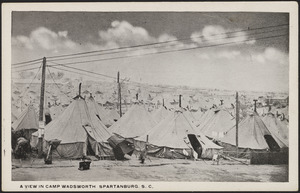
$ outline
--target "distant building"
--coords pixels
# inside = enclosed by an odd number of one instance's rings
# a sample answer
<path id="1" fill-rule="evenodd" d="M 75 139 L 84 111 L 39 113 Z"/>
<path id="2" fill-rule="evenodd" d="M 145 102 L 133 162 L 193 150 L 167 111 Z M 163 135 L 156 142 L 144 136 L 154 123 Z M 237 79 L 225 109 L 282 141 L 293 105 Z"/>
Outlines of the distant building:
<path id="1" fill-rule="evenodd" d="M 272 105 L 273 105 L 277 103 L 281 104 L 283 106 L 288 106 L 289 102 L 289 95 L 288 97 L 284 97 L 272 98 L 267 98 L 265 102 L 267 103 L 265 104 Z"/>

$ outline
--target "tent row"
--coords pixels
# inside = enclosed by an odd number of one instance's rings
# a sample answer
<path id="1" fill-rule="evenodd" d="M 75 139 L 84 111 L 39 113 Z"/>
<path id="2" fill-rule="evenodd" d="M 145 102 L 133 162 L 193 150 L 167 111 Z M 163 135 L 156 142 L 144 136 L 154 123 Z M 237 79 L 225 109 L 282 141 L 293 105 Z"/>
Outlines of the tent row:
<path id="1" fill-rule="evenodd" d="M 62 157 L 69 158 L 78 158 L 89 155 L 94 155 L 100 157 L 107 157 L 116 156 L 116 153 L 132 153 L 130 146 L 138 153 L 146 148 L 149 155 L 166 158 L 212 158 L 213 154 L 227 147 L 235 146 L 235 118 L 224 108 L 220 107 L 211 109 L 204 113 L 199 113 L 195 114 L 181 109 L 170 111 L 163 106 L 151 115 L 147 110 L 144 104 L 137 102 L 118 120 L 112 122 L 95 101 L 91 95 L 87 100 L 78 95 L 73 101 L 62 113 L 62 114 L 46 125 L 44 137 L 45 143 L 55 139 L 62 140 L 57 149 L 57 154 Z M 286 125 L 272 115 L 267 116 L 262 119 L 258 114 L 253 113 L 239 123 L 239 148 L 258 150 L 267 149 L 278 149 L 288 147 L 288 130 Z M 12 125 L 14 131 L 33 128 L 37 131 L 38 125 L 36 119 L 33 108 L 28 108 L 28 110 L 23 112 Z M 26 126 L 28 120 L 36 124 L 32 126 Z M 115 150 L 116 147 L 120 148 L 120 152 Z M 212 141 L 219 141 L 218 145 Z M 111 116 L 117 116 L 113 112 Z M 112 144 L 111 142 L 121 140 Z M 107 129 L 108 124 L 112 125 Z"/>

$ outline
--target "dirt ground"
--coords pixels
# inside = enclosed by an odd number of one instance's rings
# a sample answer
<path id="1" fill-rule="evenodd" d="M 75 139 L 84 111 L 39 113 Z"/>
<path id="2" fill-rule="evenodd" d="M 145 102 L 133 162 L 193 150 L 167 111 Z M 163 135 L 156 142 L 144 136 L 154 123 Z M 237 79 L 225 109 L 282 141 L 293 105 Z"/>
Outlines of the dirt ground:
<path id="1" fill-rule="evenodd" d="M 200 160 L 195 161 L 191 160 L 173 160 L 165 159 L 151 158 L 146 160 L 145 164 L 141 164 L 138 159 L 134 159 L 127 161 L 120 161 L 106 160 L 92 161 L 89 170 L 82 171 L 78 170 L 80 160 L 60 160 L 54 159 L 52 165 L 45 165 L 43 159 L 27 160 L 13 160 L 12 175 L 12 180 L 15 181 L 179 181 L 202 182 L 288 182 L 288 165 L 247 165 L 237 162 L 222 160 L 219 165 L 212 165 L 212 161 Z"/>

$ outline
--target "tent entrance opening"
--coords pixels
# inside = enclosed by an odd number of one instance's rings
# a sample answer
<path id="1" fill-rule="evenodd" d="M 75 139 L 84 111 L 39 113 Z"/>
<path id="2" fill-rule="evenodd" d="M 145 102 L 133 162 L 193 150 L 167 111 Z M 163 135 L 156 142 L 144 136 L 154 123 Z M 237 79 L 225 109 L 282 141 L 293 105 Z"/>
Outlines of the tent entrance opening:
<path id="1" fill-rule="evenodd" d="M 271 151 L 280 151 L 280 147 L 271 135 L 264 135 L 264 137 L 267 143 L 270 148 Z"/>
<path id="2" fill-rule="evenodd" d="M 87 155 L 94 156 L 95 156 L 95 152 L 93 150 L 90 142 L 88 140 L 87 147 Z"/>
<path id="3" fill-rule="evenodd" d="M 188 134 L 188 137 L 191 144 L 195 152 L 196 151 L 198 155 L 198 158 L 201 158 L 202 150 L 202 146 L 195 135 L 193 134 Z"/>

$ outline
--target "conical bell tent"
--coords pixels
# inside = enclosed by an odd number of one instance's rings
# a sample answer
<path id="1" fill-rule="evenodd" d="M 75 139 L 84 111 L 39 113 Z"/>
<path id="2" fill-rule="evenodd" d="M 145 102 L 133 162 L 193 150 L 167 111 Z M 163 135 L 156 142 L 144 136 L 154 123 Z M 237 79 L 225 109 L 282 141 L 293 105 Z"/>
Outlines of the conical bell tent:
<path id="1" fill-rule="evenodd" d="M 149 113 L 146 109 L 143 104 L 134 104 L 122 117 L 109 128 L 111 132 L 121 136 L 125 138 L 135 138 L 144 134 L 147 132 L 157 124 L 156 122 Z"/>
<path id="2" fill-rule="evenodd" d="M 244 120 L 239 123 L 239 135 L 238 137 L 239 141 L 238 145 L 240 149 L 247 150 L 264 150 L 279 151 L 280 148 L 284 148 L 289 147 L 285 140 L 274 132 L 268 129 L 267 127 L 257 113 L 254 113 L 247 116 Z M 221 139 L 222 145 L 223 146 L 229 149 L 228 144 L 231 146 L 236 146 L 236 135 L 235 126 L 227 132 L 224 138 Z"/>
<path id="3" fill-rule="evenodd" d="M 289 133 L 288 128 L 286 124 L 278 118 L 274 117 L 277 116 L 271 113 L 269 113 L 262 118 L 262 119 L 264 123 L 270 131 L 270 132 L 275 134 L 276 135 L 280 136 L 284 141 L 284 142 L 288 147 Z"/>
<path id="4" fill-rule="evenodd" d="M 214 113 L 210 116 L 198 127 L 198 131 L 200 131 L 210 138 L 217 139 L 224 137 L 225 132 L 226 132 L 235 125 L 235 118 L 231 116 L 231 114 L 227 111 L 224 109 L 213 110 Z"/>
<path id="5" fill-rule="evenodd" d="M 17 116 L 13 113 L 11 113 L 11 123 L 13 123 L 16 119 L 17 121 Z"/>
<path id="6" fill-rule="evenodd" d="M 12 124 L 11 126 L 12 128 L 12 142 L 13 148 L 14 148 L 17 138 L 22 137 L 23 137 L 29 141 L 31 140 L 31 136 L 34 132 L 38 131 L 39 126 L 38 123 L 37 116 L 34 108 L 30 103 L 27 108 L 23 111 L 20 114 L 17 118 Z"/>
<path id="7" fill-rule="evenodd" d="M 113 123 L 116 122 L 120 117 L 120 116 L 118 112 L 114 109 L 110 109 L 108 113 L 108 117 L 112 120 L 115 122 L 112 123 L 115 124 Z"/>
<path id="8" fill-rule="evenodd" d="M 196 132 L 196 128 L 186 115 L 186 114 L 181 111 L 177 110 L 162 121 L 152 129 L 148 132 L 142 136 L 136 138 L 135 144 L 136 148 L 143 149 L 148 136 L 149 149 L 148 154 L 153 156 L 167 158 L 189 158 L 193 157 L 198 158 L 211 158 L 213 154 L 213 151 L 222 149 L 223 148 L 215 144 L 207 138 L 204 134 Z M 196 157 L 194 156 L 195 150 L 199 155 Z M 201 152 L 198 151 L 199 147 L 201 148 Z"/>
<path id="9" fill-rule="evenodd" d="M 107 157 L 112 156 L 113 154 L 112 150 L 107 141 L 107 140 L 111 135 L 103 123 L 93 114 L 91 114 L 85 101 L 79 94 L 74 100 L 59 117 L 54 120 L 48 124 L 45 128 L 45 134 L 44 138 L 46 142 L 56 139 L 61 140 L 61 142 L 57 149 L 59 156 L 67 158 L 81 158 L 88 155 L 93 155 L 104 158 Z"/>
<path id="10" fill-rule="evenodd" d="M 103 124 L 107 127 L 110 127 L 113 123 L 114 125 L 114 120 L 110 118 L 105 110 L 101 107 L 96 102 L 92 96 L 91 94 L 86 100 L 86 102 L 90 111 L 91 114 L 95 114 L 96 115 L 98 119 L 100 119 Z"/>
<path id="11" fill-rule="evenodd" d="M 165 118 L 172 113 L 172 112 L 166 109 L 166 107 L 162 106 L 160 108 L 156 110 L 153 114 L 153 119 L 158 123 L 164 119 Z"/>

